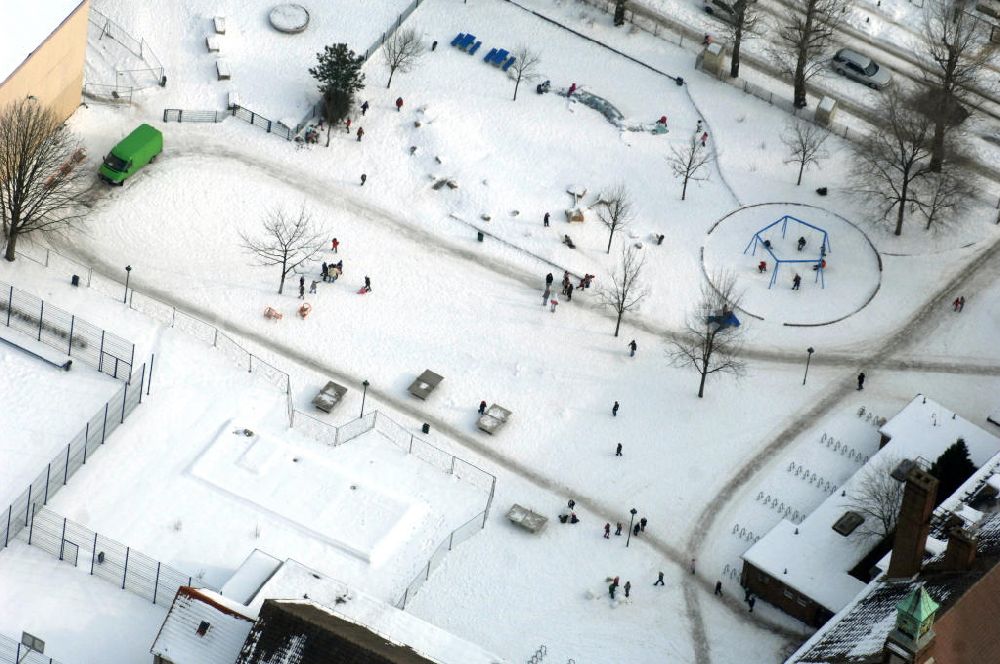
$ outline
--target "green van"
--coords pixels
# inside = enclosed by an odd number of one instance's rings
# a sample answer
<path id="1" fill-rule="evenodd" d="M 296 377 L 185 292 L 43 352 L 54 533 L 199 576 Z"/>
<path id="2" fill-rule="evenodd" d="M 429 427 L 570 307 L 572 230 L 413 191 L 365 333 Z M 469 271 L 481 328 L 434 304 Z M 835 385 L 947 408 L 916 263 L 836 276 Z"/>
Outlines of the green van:
<path id="1" fill-rule="evenodd" d="M 110 184 L 123 185 L 125 180 L 130 177 L 154 159 L 163 149 L 163 137 L 160 131 L 147 124 L 142 124 L 116 145 L 106 157 L 99 170 L 99 177 Z"/>

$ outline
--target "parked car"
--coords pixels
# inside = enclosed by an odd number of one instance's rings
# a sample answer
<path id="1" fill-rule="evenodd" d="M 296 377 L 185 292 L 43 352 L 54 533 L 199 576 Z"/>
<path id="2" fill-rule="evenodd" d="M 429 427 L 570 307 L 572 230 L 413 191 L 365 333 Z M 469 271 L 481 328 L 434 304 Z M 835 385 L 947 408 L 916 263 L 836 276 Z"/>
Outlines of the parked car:
<path id="1" fill-rule="evenodd" d="M 730 23 L 734 23 L 736 18 L 736 14 L 732 5 L 726 0 L 703 0 L 703 5 L 704 11 L 708 14 Z"/>
<path id="2" fill-rule="evenodd" d="M 832 65 L 837 73 L 856 81 L 867 85 L 871 88 L 881 90 L 891 83 L 892 74 L 888 69 L 880 65 L 867 56 L 850 49 L 845 48 L 838 51 L 833 58 Z"/>
<path id="3" fill-rule="evenodd" d="M 142 124 L 121 141 L 108 153 L 99 169 L 99 175 L 106 183 L 122 186 L 125 180 L 133 175 L 157 157 L 163 149 L 163 137 L 160 131 L 147 124 Z"/>

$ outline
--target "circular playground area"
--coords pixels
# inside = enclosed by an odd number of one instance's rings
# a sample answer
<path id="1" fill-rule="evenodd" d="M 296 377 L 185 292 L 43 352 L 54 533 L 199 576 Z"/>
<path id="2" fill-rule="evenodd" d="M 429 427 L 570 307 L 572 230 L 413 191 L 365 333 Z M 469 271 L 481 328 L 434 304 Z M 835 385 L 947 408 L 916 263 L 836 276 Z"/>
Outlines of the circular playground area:
<path id="1" fill-rule="evenodd" d="M 824 209 L 802 204 L 773 203 L 742 207 L 725 216 L 709 230 L 703 246 L 703 264 L 709 280 L 723 272 L 732 272 L 736 277 L 738 290 L 742 292 L 741 308 L 745 313 L 762 320 L 790 325 L 814 326 L 837 322 L 859 311 L 870 302 L 879 289 L 881 277 L 881 262 L 877 252 L 867 236 L 847 219 Z"/>

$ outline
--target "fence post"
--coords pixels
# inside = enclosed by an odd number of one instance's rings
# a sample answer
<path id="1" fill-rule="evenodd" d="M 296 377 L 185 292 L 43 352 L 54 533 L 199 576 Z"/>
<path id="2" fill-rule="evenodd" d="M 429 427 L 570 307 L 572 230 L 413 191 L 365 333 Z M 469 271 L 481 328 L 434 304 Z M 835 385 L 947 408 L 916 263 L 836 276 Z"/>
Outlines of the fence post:
<path id="1" fill-rule="evenodd" d="M 102 432 L 102 436 L 101 443 L 103 446 L 106 436 L 106 427 L 108 408 L 109 404 L 106 402 L 103 421 Z"/>
<path id="2" fill-rule="evenodd" d="M 151 357 L 149 371 L 149 376 L 150 380 L 146 382 L 147 397 L 150 392 L 153 369 L 155 362 L 155 353 L 153 353 Z"/>
<path id="3" fill-rule="evenodd" d="M 70 326 L 69 337 L 67 355 L 72 356 L 72 352 L 73 338 L 75 322 L 75 315 L 71 315 L 71 324 Z"/>
<path id="4" fill-rule="evenodd" d="M 248 354 L 249 358 L 249 364 L 248 373 L 252 373 L 252 362 L 253 356 L 252 354 Z"/>
<path id="5" fill-rule="evenodd" d="M 67 518 L 64 516 L 61 538 L 59 559 L 60 561 L 64 560 L 64 554 L 65 534 L 66 530 Z"/>
<path id="6" fill-rule="evenodd" d="M 412 452 L 414 437 L 412 433 L 411 436 L 409 447 L 408 454 L 412 454 Z"/>
<path id="7" fill-rule="evenodd" d="M 218 328 L 215 328 L 214 334 L 213 347 L 217 347 L 218 333 Z"/>
<path id="8" fill-rule="evenodd" d="M 428 561 L 426 568 L 425 581 L 429 580 L 429 576 L 431 571 L 431 561 Z"/>
<path id="9" fill-rule="evenodd" d="M 98 535 L 95 531 L 94 536 L 94 541 L 93 545 L 92 554 L 90 574 L 93 575 L 94 571 L 94 566 L 96 558 L 96 551 Z"/>
<path id="10" fill-rule="evenodd" d="M 454 532 L 456 531 L 452 531 L 449 536 L 449 545 L 448 550 L 451 551 L 453 547 L 453 540 Z"/>
<path id="11" fill-rule="evenodd" d="M 11 314 L 13 307 L 13 292 L 14 288 L 11 285 L 10 289 L 7 310 L 8 311 L 7 316 L 7 326 L 10 327 L 10 322 Z"/>
<path id="12" fill-rule="evenodd" d="M 28 491 L 28 501 L 26 507 L 25 520 L 27 524 L 30 512 L 31 499 L 33 487 L 33 484 L 30 484 Z"/>
<path id="13" fill-rule="evenodd" d="M 456 459 L 455 456 L 452 456 L 451 461 L 451 465 L 450 474 L 454 475 L 455 471 L 455 463 Z"/>
<path id="14" fill-rule="evenodd" d="M 129 558 L 130 551 L 130 547 L 126 546 L 126 554 L 124 567 L 123 572 L 123 576 L 122 587 L 123 591 L 125 588 L 127 576 L 127 570 Z"/>
<path id="15" fill-rule="evenodd" d="M 127 396 L 129 384 L 128 382 L 125 382 L 123 392 L 123 402 L 122 406 L 120 424 L 124 422 L 125 417 L 125 413 L 127 402 Z"/>
<path id="16" fill-rule="evenodd" d="M 67 445 L 66 460 L 65 464 L 64 473 L 64 487 L 68 480 L 68 471 L 71 443 Z"/>
<path id="17" fill-rule="evenodd" d="M 38 341 L 42 340 L 41 339 L 42 330 L 44 318 L 44 301 L 42 301 L 40 308 L 39 320 L 38 335 Z"/>
<path id="18" fill-rule="evenodd" d="M 29 524 L 29 536 L 28 541 L 29 547 L 32 543 L 34 515 L 35 513 L 33 507 L 30 511 L 31 516 Z"/>
<path id="19" fill-rule="evenodd" d="M 51 467 L 51 462 L 47 465 L 46 480 L 44 493 L 43 500 L 43 504 L 47 505 L 48 490 L 49 486 Z"/>
<path id="20" fill-rule="evenodd" d="M 8 547 L 9 539 L 10 526 L 12 514 L 12 505 L 8 507 L 8 512 L 7 527 L 5 533 L 5 540 L 4 547 Z"/>
<path id="21" fill-rule="evenodd" d="M 156 577 L 154 583 L 153 603 L 156 604 L 157 595 L 158 587 L 158 582 L 160 574 L 161 563 L 158 560 L 157 565 Z"/>
<path id="22" fill-rule="evenodd" d="M 101 330 L 101 339 L 99 351 L 99 362 L 98 371 L 103 373 L 104 350 L 103 352 L 105 335 L 105 330 Z"/>
<path id="23" fill-rule="evenodd" d="M 142 402 L 142 394 L 143 386 L 145 382 L 145 377 L 146 367 L 145 362 L 142 367 L 142 374 L 140 378 L 139 400 L 139 404 L 143 403 Z"/>

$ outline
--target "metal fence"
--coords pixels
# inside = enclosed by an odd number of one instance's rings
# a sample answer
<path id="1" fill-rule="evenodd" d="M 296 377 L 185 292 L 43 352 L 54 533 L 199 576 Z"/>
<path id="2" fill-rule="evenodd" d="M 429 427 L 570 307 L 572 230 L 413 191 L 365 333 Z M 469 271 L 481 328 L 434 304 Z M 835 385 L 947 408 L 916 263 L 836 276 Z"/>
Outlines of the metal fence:
<path id="1" fill-rule="evenodd" d="M 107 439 L 125 420 L 141 402 L 146 368 L 144 363 L 88 421 L 85 426 L 47 465 L 38 476 L 9 506 L 6 515 L 0 512 L 0 534 L 4 547 L 31 522 L 31 515 L 35 508 L 46 504 L 79 468 L 86 464 L 88 460 Z"/>
<path id="2" fill-rule="evenodd" d="M 0 634 L 0 664 L 60 664 L 59 661 L 30 649 L 19 642 Z"/>
<path id="3" fill-rule="evenodd" d="M 363 60 L 366 62 L 383 43 L 394 34 L 394 33 L 413 12 L 425 0 L 412 0 L 410 4 L 406 7 L 388 27 L 373 43 L 363 54 Z"/>
<path id="4" fill-rule="evenodd" d="M 222 121 L 231 114 L 230 111 L 198 110 L 172 109 L 164 109 L 163 114 L 163 122 L 199 122 L 218 123 Z"/>
<path id="5" fill-rule="evenodd" d="M 126 74 L 147 77 L 148 87 L 165 84 L 165 71 L 161 62 L 145 40 L 141 38 L 137 39 L 130 34 L 121 26 L 91 5 L 88 17 L 89 22 L 99 31 L 98 41 L 107 38 L 118 43 L 146 64 L 146 68 L 122 70 L 116 68 L 116 81 L 119 76 Z"/>
<path id="6" fill-rule="evenodd" d="M 190 586 L 196 578 L 160 562 L 117 541 L 106 537 L 60 515 L 45 507 L 34 505 L 29 523 L 27 541 L 29 545 L 37 547 L 57 558 L 76 567 L 89 568 L 89 574 L 101 578 L 150 601 L 154 604 L 171 602 L 180 586 Z M 215 590 L 201 579 L 197 579 L 199 586 Z"/>
<path id="7" fill-rule="evenodd" d="M 429 578 L 432 571 L 438 567 L 446 555 L 456 545 L 466 540 L 484 528 L 488 514 L 487 508 L 451 533 L 436 549 L 427 563 L 407 586 L 401 596 L 394 604 L 398 609 L 405 609 L 406 605 L 410 601 Z"/>
<path id="8" fill-rule="evenodd" d="M 125 86 L 119 85 L 84 83 L 83 90 L 83 95 L 93 100 L 114 103 L 122 103 L 131 104 L 134 90 L 133 86 Z"/>
<path id="9" fill-rule="evenodd" d="M 128 377 L 131 371 L 134 358 L 134 344 L 112 333 L 107 332 L 72 314 L 45 302 L 36 296 L 0 281 L 0 324 L 24 333 L 40 342 L 115 378 Z"/>

